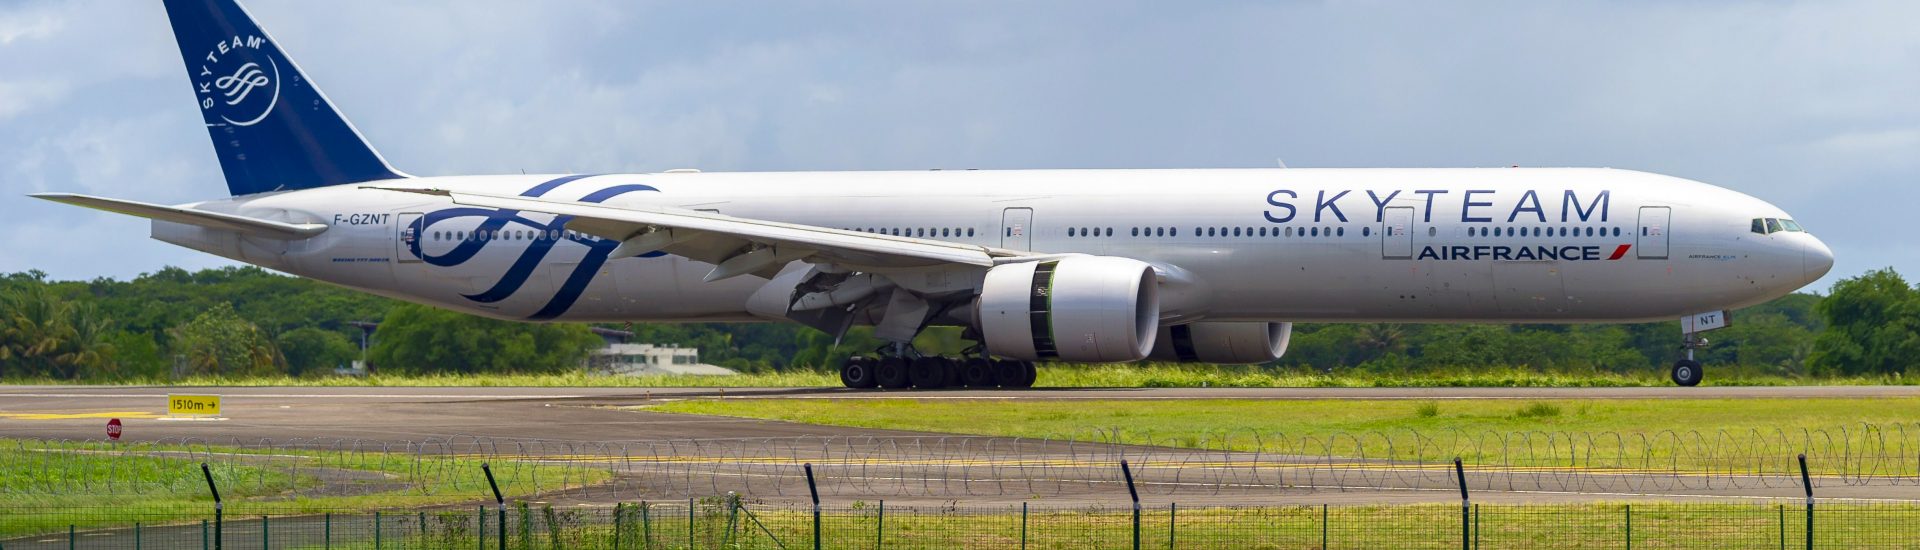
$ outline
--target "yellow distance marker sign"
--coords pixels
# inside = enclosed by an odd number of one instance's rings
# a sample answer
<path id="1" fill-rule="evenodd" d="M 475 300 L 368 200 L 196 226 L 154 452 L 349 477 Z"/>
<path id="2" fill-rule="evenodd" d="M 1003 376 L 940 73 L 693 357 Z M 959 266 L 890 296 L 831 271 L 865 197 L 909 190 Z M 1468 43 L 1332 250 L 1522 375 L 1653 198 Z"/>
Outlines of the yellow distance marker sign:
<path id="1" fill-rule="evenodd" d="M 217 416 L 221 415 L 221 397 L 216 395 L 188 395 L 168 394 L 168 415 Z"/>

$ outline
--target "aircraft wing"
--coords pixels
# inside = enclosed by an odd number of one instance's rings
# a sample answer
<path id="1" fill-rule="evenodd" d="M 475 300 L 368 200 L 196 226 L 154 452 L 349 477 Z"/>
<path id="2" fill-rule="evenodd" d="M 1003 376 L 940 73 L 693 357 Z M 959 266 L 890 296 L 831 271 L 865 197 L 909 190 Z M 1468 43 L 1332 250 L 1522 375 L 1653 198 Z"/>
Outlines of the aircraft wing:
<path id="1" fill-rule="evenodd" d="M 883 235 L 804 225 L 743 218 L 668 206 L 642 205 L 615 206 L 584 202 L 440 190 L 378 188 L 445 196 L 456 204 L 568 216 L 567 229 L 622 242 L 610 257 L 628 257 L 657 250 L 717 265 L 706 277 L 709 282 L 745 274 L 769 276 L 790 261 L 805 259 L 815 263 L 832 263 L 863 270 L 881 270 L 945 265 L 994 266 L 1001 259 L 1027 257 L 1031 253 L 945 241 Z"/>
<path id="2" fill-rule="evenodd" d="M 126 200 L 67 193 L 36 193 L 28 195 L 35 198 L 150 219 L 200 226 L 280 239 L 305 239 L 319 234 L 327 230 L 328 226 L 321 224 L 305 224 L 282 222 L 226 213 Z"/>

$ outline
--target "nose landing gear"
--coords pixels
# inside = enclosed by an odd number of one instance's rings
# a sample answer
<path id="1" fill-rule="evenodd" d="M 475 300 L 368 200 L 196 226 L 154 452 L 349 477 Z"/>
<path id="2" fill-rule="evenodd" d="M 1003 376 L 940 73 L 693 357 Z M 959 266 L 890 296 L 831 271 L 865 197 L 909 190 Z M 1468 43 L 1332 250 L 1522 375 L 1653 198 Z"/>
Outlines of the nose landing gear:
<path id="1" fill-rule="evenodd" d="M 1687 357 L 1676 362 L 1671 371 L 1671 378 L 1674 383 L 1680 386 L 1687 387 L 1697 386 L 1704 378 L 1704 367 L 1700 362 L 1694 359 L 1694 350 L 1705 348 L 1709 341 L 1689 332 L 1685 337 L 1685 342 L 1682 347 L 1685 351 Z"/>

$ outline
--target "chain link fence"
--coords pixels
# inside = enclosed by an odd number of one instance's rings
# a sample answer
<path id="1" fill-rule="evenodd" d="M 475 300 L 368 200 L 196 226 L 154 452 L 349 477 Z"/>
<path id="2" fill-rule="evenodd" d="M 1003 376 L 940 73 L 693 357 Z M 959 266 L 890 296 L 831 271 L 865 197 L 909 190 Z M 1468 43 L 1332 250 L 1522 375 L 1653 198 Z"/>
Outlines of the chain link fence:
<path id="1" fill-rule="evenodd" d="M 363 494 L 482 495 L 487 488 L 472 466 L 492 461 L 503 482 L 536 493 L 564 491 L 610 500 L 688 498 L 732 492 L 755 497 L 795 497 L 806 494 L 799 464 L 811 463 L 831 482 L 820 489 L 829 496 L 851 498 L 1057 497 L 1112 493 L 1122 481 L 1112 464 L 1129 459 L 1144 494 L 1172 499 L 1368 489 L 1422 489 L 1453 486 L 1448 460 L 1457 455 L 1468 463 L 1467 484 L 1477 490 L 1653 494 L 1677 494 L 1800 489 L 1794 455 L 1808 455 L 1815 487 L 1920 488 L 1920 424 L 1861 425 L 1826 429 L 1722 431 L 1600 432 L 1386 431 L 1299 435 L 1247 431 L 1194 437 L 1103 430 L 1049 437 L 902 436 L 808 437 L 592 442 L 455 437 L 400 442 L 338 439 L 232 440 L 175 439 L 138 442 L 17 440 L 0 442 L 0 470 L 10 474 L 0 494 L 178 495 L 200 491 L 198 478 L 156 468 L 155 464 L 209 462 L 224 484 L 254 493 L 289 492 L 296 497 Z"/>
<path id="2" fill-rule="evenodd" d="M 1472 505 L 1464 515 L 1457 505 L 1194 507 L 1169 504 L 1144 507 L 1137 520 L 1129 508 L 1061 507 L 1028 504 L 993 507 L 888 505 L 881 501 L 825 507 L 816 520 L 810 507 L 761 503 L 725 497 L 587 507 L 528 505 L 454 507 L 423 510 L 275 513 L 269 510 L 223 520 L 146 518 L 111 509 L 34 510 L 0 507 L 1 517 L 106 515 L 127 523 L 121 527 L 88 530 L 64 528 L 0 540 L 6 550 L 190 548 L 257 549 L 492 549 L 875 548 L 925 549 L 977 548 L 1597 548 L 1913 548 L 1920 540 L 1920 506 L 1909 504 L 1820 504 L 1810 513 L 1800 504 Z"/>
<path id="3" fill-rule="evenodd" d="M 1641 546 L 1650 547 L 1920 548 L 1920 503 L 1863 501 L 1920 499 L 1920 425 L 1860 425 L 1827 430 L 1618 433 L 1534 432 L 1371 432 L 1294 436 L 1254 432 L 1172 437 L 1112 430 L 1043 438 L 938 436 L 712 439 L 593 443 L 460 437 L 397 442 L 360 440 L 166 440 L 137 442 L 14 440 L 0 442 L 0 550 L 30 548 L 809 548 L 921 547 L 1050 548 L 1110 547 L 1449 548 Z M 1793 504 L 1429 505 L 1368 506 L 1300 504 L 1341 491 L 1398 490 L 1482 491 L 1794 497 Z M 514 502 L 502 507 L 479 466 L 485 463 Z M 1853 496 L 1815 504 L 1810 494 L 1820 488 Z M 217 485 L 228 497 L 218 515 L 208 485 Z M 1145 508 L 1105 504 L 1130 493 Z M 1264 506 L 1227 505 L 1249 495 Z"/>

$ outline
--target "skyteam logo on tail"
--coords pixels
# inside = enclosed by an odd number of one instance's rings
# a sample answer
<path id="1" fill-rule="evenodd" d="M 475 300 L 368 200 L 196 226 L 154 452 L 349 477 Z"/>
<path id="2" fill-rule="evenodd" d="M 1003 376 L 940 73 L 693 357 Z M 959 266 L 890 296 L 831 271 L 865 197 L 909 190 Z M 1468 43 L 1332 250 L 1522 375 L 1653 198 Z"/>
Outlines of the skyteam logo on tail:
<path id="1" fill-rule="evenodd" d="M 207 51 L 195 76 L 197 93 L 201 96 L 200 106 L 233 126 L 251 126 L 266 118 L 277 104 L 280 90 L 280 74 L 271 43 L 258 35 L 236 36 L 220 42 Z"/>

